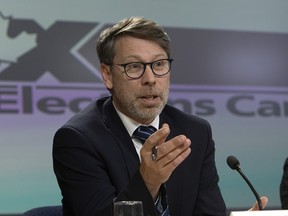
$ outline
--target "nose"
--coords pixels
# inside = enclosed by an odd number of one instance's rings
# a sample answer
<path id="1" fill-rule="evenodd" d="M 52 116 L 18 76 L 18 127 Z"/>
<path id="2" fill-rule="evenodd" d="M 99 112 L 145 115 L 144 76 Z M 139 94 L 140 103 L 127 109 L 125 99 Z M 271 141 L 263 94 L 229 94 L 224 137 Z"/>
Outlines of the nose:
<path id="1" fill-rule="evenodd" d="M 155 75 L 152 70 L 151 65 L 146 65 L 146 66 L 143 76 L 141 78 L 143 79 L 141 80 L 143 85 L 148 85 L 146 84 L 150 85 L 155 83 Z"/>

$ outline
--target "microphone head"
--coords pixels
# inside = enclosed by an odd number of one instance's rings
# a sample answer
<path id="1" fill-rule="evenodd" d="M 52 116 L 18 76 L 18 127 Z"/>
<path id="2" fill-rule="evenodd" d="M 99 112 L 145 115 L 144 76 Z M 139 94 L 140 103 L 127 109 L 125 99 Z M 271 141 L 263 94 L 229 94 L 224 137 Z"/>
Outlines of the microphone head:
<path id="1" fill-rule="evenodd" d="M 238 170 L 240 166 L 240 162 L 239 161 L 236 157 L 231 155 L 232 156 L 228 156 L 227 159 L 227 163 L 229 167 L 233 170 Z"/>

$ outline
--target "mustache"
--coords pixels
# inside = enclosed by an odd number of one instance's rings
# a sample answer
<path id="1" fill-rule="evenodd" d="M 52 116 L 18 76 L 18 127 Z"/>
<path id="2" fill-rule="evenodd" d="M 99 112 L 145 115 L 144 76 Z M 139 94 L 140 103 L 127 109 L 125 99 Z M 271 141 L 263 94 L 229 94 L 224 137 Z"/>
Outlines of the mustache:
<path id="1" fill-rule="evenodd" d="M 163 92 L 158 89 L 154 88 L 150 88 L 148 89 L 139 90 L 141 91 L 137 92 L 137 96 L 140 97 L 155 96 L 161 96 L 159 97 L 163 96 Z"/>

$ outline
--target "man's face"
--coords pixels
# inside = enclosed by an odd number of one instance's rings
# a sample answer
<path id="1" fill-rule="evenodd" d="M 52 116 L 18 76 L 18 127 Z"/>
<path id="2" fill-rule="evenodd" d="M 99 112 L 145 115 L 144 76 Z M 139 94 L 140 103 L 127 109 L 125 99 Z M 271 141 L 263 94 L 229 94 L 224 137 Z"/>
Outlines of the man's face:
<path id="1" fill-rule="evenodd" d="M 147 124 L 151 123 L 154 119 L 162 110 L 167 102 L 168 98 L 170 81 L 170 73 L 160 77 L 154 75 L 149 65 L 147 65 L 145 72 L 142 77 L 135 79 L 130 79 L 124 72 L 124 68 L 116 64 L 123 64 L 133 62 L 141 62 L 145 63 L 168 58 L 164 50 L 157 44 L 153 42 L 128 36 L 125 36 L 118 39 L 115 44 L 115 56 L 113 62 L 114 66 L 101 65 L 101 69 L 104 82 L 107 88 L 111 90 L 113 101 L 116 107 L 123 113 L 139 123 Z"/>

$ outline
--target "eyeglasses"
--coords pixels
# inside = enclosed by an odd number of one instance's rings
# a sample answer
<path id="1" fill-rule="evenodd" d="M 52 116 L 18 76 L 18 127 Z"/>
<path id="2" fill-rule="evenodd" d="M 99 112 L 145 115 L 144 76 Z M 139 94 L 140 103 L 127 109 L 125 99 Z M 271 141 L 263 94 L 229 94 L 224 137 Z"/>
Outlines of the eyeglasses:
<path id="1" fill-rule="evenodd" d="M 171 64 L 173 60 L 174 59 L 161 59 L 151 62 L 144 63 L 142 62 L 132 62 L 124 64 L 115 64 L 121 66 L 125 69 L 124 70 L 125 74 L 130 78 L 133 79 L 137 79 L 143 76 L 143 75 L 146 70 L 146 66 L 149 65 L 152 71 L 156 76 L 160 77 L 165 75 L 168 74 L 171 68 Z M 112 66 L 114 65 L 109 65 Z"/>

